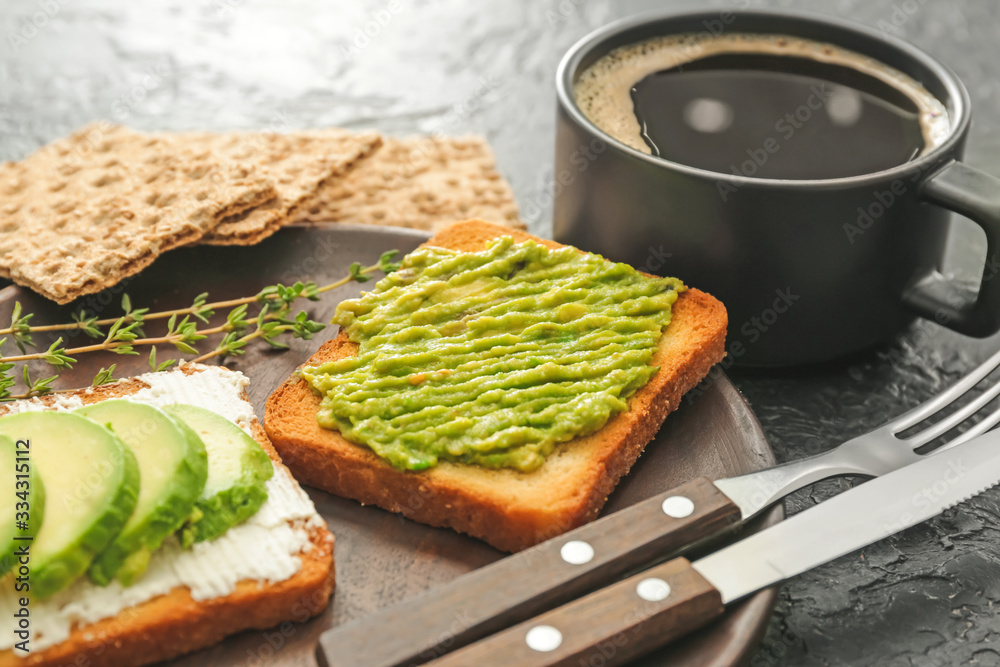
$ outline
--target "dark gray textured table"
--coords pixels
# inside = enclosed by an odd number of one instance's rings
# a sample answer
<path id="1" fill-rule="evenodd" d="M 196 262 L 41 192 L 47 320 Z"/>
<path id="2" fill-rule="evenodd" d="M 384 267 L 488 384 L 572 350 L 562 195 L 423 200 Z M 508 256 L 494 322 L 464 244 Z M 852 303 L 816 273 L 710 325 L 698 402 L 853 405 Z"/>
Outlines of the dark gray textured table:
<path id="1" fill-rule="evenodd" d="M 76 0 L 4 0 L 0 5 L 0 159 L 14 159 L 92 119 L 106 118 L 144 129 L 289 129 L 321 126 L 372 127 L 391 133 L 475 131 L 487 134 L 534 233 L 550 233 L 554 109 L 552 80 L 559 57 L 578 37 L 611 20 L 650 9 L 696 5 L 662 1 L 513 0 L 506 2 L 375 0 L 333 3 L 322 0 L 180 0 L 136 3 Z M 1000 513 L 1000 493 L 990 492 L 934 520 L 787 583 L 767 635 L 751 665 L 1000 665 Z M 732 373 L 754 408 L 781 461 L 821 451 L 874 426 L 939 391 L 998 347 L 998 338 L 982 341 L 963 338 L 928 323 L 917 323 L 895 341 L 849 361 L 787 373 Z M 956 70 L 970 88 L 975 119 L 966 154 L 970 163 L 1000 176 L 1000 5 L 987 0 L 814 0 L 761 2 L 718 0 L 697 7 L 792 6 L 849 18 L 912 41 Z M 983 252 L 967 225 L 958 222 L 949 255 L 953 272 L 971 277 Z M 842 480 L 825 483 L 788 501 L 794 513 L 852 483 Z"/>

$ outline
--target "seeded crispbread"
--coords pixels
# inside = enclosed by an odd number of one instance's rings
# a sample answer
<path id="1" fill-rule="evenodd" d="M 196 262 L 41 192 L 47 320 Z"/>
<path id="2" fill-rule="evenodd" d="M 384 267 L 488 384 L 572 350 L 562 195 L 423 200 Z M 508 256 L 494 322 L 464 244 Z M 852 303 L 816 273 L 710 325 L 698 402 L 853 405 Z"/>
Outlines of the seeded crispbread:
<path id="1" fill-rule="evenodd" d="M 271 235 L 287 222 L 298 205 L 316 190 L 323 181 L 344 174 L 358 161 L 377 149 L 382 143 L 381 135 L 375 131 L 351 132 L 340 128 L 279 134 L 269 132 L 183 133 L 177 136 L 180 141 L 200 143 L 223 156 L 255 169 L 265 168 L 275 180 L 278 196 L 267 203 L 221 221 L 201 242 L 214 245 L 252 245 Z"/>
<path id="2" fill-rule="evenodd" d="M 263 170 L 252 170 L 199 145 L 188 145 L 169 135 L 145 134 L 107 123 L 93 123 L 65 138 L 47 145 L 21 161 L 0 164 L 0 274 L 59 303 L 67 303 L 80 296 L 102 290 L 139 271 L 167 250 L 196 241 L 223 219 L 276 197 L 275 181 Z"/>
<path id="3" fill-rule="evenodd" d="M 360 162 L 344 178 L 334 178 L 323 184 L 315 194 L 301 205 L 294 220 L 300 222 L 346 222 L 406 227 L 435 231 L 457 220 L 477 218 L 514 228 L 524 229 L 511 188 L 495 168 L 495 159 L 487 141 L 481 136 L 453 137 L 431 137 L 385 138 L 382 147 Z"/>
<path id="4" fill-rule="evenodd" d="M 392 511 L 433 526 L 447 527 L 482 539 L 505 552 L 521 550 L 572 529 L 595 518 L 621 477 L 627 473 L 668 415 L 680 405 L 681 396 L 697 385 L 723 356 L 728 314 L 722 304 L 710 295 L 692 287 L 680 294 L 674 305 L 672 318 L 650 363 L 659 367 L 657 373 L 628 399 L 628 409 L 613 416 L 599 431 L 559 444 L 540 468 L 527 474 L 509 468 L 491 469 L 442 461 L 435 467 L 418 472 L 395 469 L 368 448 L 345 440 L 338 431 L 321 428 L 316 418 L 321 400 L 305 380 L 295 373 L 272 393 L 267 402 L 264 423 L 267 434 L 287 466 L 300 482 Z M 454 224 L 436 235 L 425 244 L 463 251 L 481 251 L 489 240 L 509 234 L 518 242 L 531 239 L 550 248 L 561 247 L 557 243 L 474 219 Z M 336 338 L 322 345 L 303 366 L 312 366 L 356 355 L 357 347 L 342 330 Z"/>

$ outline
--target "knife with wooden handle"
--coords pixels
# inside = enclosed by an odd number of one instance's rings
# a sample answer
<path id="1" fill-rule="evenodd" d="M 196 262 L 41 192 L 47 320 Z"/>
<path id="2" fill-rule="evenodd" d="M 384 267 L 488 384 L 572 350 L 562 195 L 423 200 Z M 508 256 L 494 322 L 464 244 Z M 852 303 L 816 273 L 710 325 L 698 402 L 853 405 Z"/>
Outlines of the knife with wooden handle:
<path id="1" fill-rule="evenodd" d="M 587 664 L 618 665 L 665 644 L 719 617 L 727 604 L 875 542 L 928 519 L 1000 482 L 1000 432 L 992 432 L 863 484 L 693 563 L 680 558 L 653 568 L 449 654 L 429 664 L 435 667 L 449 667 L 458 665 L 540 667 Z"/>

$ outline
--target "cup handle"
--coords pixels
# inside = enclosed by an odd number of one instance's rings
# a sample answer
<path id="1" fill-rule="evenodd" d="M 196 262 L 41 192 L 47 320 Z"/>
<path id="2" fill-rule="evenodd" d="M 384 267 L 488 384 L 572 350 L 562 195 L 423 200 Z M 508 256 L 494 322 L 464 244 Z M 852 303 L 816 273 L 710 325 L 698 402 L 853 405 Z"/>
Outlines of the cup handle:
<path id="1" fill-rule="evenodd" d="M 953 161 L 923 180 L 919 194 L 923 200 L 968 217 L 985 231 L 987 242 L 987 257 L 978 294 L 969 299 L 968 291 L 935 270 L 920 280 L 903 295 L 903 303 L 917 314 L 965 335 L 980 337 L 988 336 L 1000 330 L 1000 282 L 997 278 L 998 266 L 995 259 L 1000 242 L 1000 179 L 958 161 Z"/>

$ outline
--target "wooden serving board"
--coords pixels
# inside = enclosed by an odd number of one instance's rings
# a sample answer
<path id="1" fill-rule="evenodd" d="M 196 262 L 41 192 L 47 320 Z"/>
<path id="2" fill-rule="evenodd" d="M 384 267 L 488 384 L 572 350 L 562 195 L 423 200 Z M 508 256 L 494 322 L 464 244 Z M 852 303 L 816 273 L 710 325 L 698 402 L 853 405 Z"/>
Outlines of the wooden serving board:
<path id="1" fill-rule="evenodd" d="M 421 525 L 385 511 L 313 489 L 307 490 L 336 537 L 335 555 L 337 585 L 332 604 L 311 621 L 288 623 L 270 630 L 244 632 L 214 646 L 168 663 L 186 667 L 274 666 L 305 667 L 316 665 L 314 650 L 321 631 L 361 617 L 505 556 L 483 542 L 446 530 Z M 248 296 L 273 283 L 312 280 L 323 286 L 345 276 L 352 261 L 373 265 L 384 250 L 411 251 L 428 236 L 411 230 L 354 225 L 288 227 L 256 247 L 193 247 L 170 252 L 126 284 L 61 308 L 28 290 L 11 284 L 0 291 L 0 323 L 6 327 L 16 300 L 36 317 L 31 324 L 67 322 L 81 306 L 102 318 L 120 316 L 121 294 L 127 291 L 134 306 L 159 310 L 188 306 L 196 295 L 209 290 L 209 301 Z M 702 475 L 715 479 L 774 465 L 775 459 L 751 410 L 732 384 L 723 376 L 669 417 L 661 431 L 611 497 L 605 511 L 610 513 Z M 748 659 L 767 623 L 777 592 L 768 589 L 731 608 L 719 622 L 634 664 L 680 667 L 737 665 Z M 330 326 L 311 341 L 294 340 L 289 351 L 272 351 L 262 344 L 251 345 L 245 355 L 225 362 L 251 377 L 250 398 L 259 416 L 263 416 L 266 397 L 325 340 L 334 337 L 337 327 Z M 62 372 L 56 388 L 88 386 L 98 369 L 117 363 L 116 378 L 148 372 L 146 348 L 137 357 L 103 353 L 82 355 L 74 370 Z M 328 322 L 337 303 L 358 293 L 366 286 L 354 282 L 325 294 L 320 302 L 300 301 L 316 321 Z M 780 520 L 784 512 L 778 507 L 746 530 L 753 530 Z M 67 347 L 87 345 L 91 340 L 80 334 L 68 338 Z M 35 334 L 37 346 L 43 350 L 56 336 Z M 44 364 L 32 364 L 33 374 L 53 374 Z M 174 356 L 172 349 L 161 347 L 157 353 L 160 361 Z M 160 329 L 150 322 L 146 334 L 155 336 Z M 303 600 L 303 612 L 316 603 Z M 15 354 L 9 341 L 4 354 Z"/>

